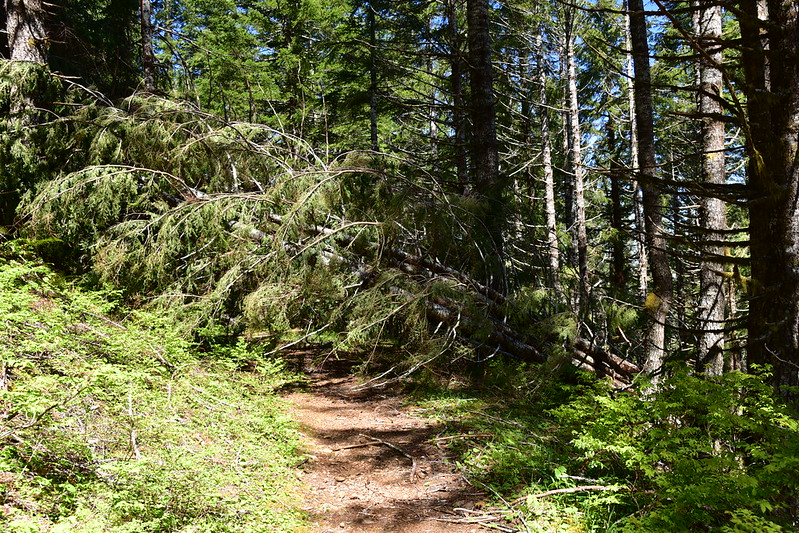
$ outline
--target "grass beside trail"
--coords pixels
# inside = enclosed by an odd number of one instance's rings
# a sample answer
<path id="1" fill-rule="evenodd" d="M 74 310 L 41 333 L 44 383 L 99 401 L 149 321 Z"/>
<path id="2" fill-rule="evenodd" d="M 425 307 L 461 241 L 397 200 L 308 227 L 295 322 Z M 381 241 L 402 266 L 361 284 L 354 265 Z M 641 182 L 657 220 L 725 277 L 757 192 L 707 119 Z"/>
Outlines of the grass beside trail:
<path id="1" fill-rule="evenodd" d="M 492 505 L 503 509 L 502 516 L 513 519 L 521 531 L 540 532 L 645 533 L 711 531 L 723 533 L 773 533 L 796 531 L 799 524 L 799 421 L 794 410 L 776 398 L 765 373 L 744 374 L 737 371 L 711 378 L 693 372 L 683 364 L 674 362 L 656 394 L 641 393 L 639 389 L 618 392 L 602 381 L 552 361 L 546 365 L 532 366 L 496 361 L 477 384 L 429 369 L 417 377 L 413 398 L 419 412 L 442 421 L 447 428 L 436 441 L 439 446 L 448 446 L 466 477 L 492 495 Z"/>
<path id="2" fill-rule="evenodd" d="M 529 401 L 523 395 L 515 396 L 513 388 L 504 383 L 502 389 L 486 386 L 474 386 L 461 379 L 442 380 L 429 374 L 422 376 L 411 389 L 412 404 L 420 415 L 439 420 L 446 427 L 435 443 L 439 446 L 446 447 L 460 469 L 470 482 L 488 493 L 491 506 L 511 511 L 502 515 L 522 531 L 549 533 L 580 533 L 609 531 L 612 520 L 611 504 L 618 500 L 613 492 L 568 494 L 550 498 L 538 498 L 530 495 L 554 489 L 572 487 L 583 484 L 571 475 L 572 459 L 565 452 L 560 433 L 545 408 L 531 409 Z"/>
<path id="3" fill-rule="evenodd" d="M 292 377 L 276 362 L 263 359 L 243 345 L 198 354 L 194 346 L 178 335 L 170 321 L 153 314 L 123 310 L 112 295 L 81 290 L 45 266 L 6 249 L 0 253 L 0 507 L 0 530 L 7 532 L 258 532 L 297 531 L 303 527 L 304 516 L 296 508 L 294 468 L 300 460 L 297 434 L 274 391 Z"/>

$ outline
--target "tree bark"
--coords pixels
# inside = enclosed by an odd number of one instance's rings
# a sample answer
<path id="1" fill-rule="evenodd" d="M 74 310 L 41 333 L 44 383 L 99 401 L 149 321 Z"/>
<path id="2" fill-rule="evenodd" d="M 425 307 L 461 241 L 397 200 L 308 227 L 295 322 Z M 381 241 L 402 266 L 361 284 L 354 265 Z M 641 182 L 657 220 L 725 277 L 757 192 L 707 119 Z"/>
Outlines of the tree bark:
<path id="1" fill-rule="evenodd" d="M 647 295 L 645 302 L 647 321 L 644 337 L 644 372 L 653 375 L 661 369 L 666 353 L 666 324 L 673 297 L 671 272 L 664 234 L 662 196 L 656 176 L 656 159 L 654 129 L 654 120 L 646 20 L 644 12 L 643 0 L 629 0 L 631 39 L 635 75 L 634 82 L 635 113 L 639 144 L 638 162 L 639 176 L 643 199 L 643 208 L 646 242 L 648 248 L 652 281 L 652 292 Z"/>
<path id="2" fill-rule="evenodd" d="M 539 110 L 542 144 L 542 153 L 545 193 L 545 208 L 547 235 L 547 245 L 551 283 L 556 299 L 560 299 L 562 292 L 559 279 L 560 263 L 560 257 L 556 210 L 554 171 L 552 160 L 552 145 L 549 115 L 547 104 L 546 91 L 547 82 L 542 40 L 540 31 L 536 42 L 536 54 L 538 73 L 538 79 L 540 86 L 539 98 L 541 105 Z"/>
<path id="3" fill-rule="evenodd" d="M 699 114 L 701 118 L 702 152 L 702 181 L 712 186 L 722 185 L 726 182 L 725 149 L 725 130 L 723 122 L 719 119 L 723 112 L 721 100 L 722 88 L 722 73 L 720 69 L 723 60 L 721 48 L 722 24 L 722 9 L 711 0 L 698 0 L 699 10 L 697 15 L 695 33 L 701 52 L 699 63 Z M 707 244 L 703 246 L 700 264 L 699 329 L 698 363 L 707 375 L 719 375 L 723 373 L 725 336 L 722 330 L 725 323 L 726 297 L 723 277 L 718 274 L 721 269 L 718 258 L 724 257 L 723 232 L 727 228 L 725 203 L 721 200 L 710 196 L 702 198 L 700 208 L 700 225 Z"/>
<path id="4" fill-rule="evenodd" d="M 576 239 L 579 282 L 579 291 L 577 305 L 577 314 L 581 322 L 587 319 L 588 315 L 589 302 L 587 252 L 587 241 L 586 212 L 584 186 L 584 170 L 581 145 L 582 140 L 580 123 L 577 80 L 576 69 L 574 23 L 575 14 L 573 8 L 568 8 L 565 14 L 566 24 L 566 55 L 569 120 L 568 133 L 571 139 L 570 143 L 571 151 L 571 164 L 573 171 L 573 181 L 575 225 L 574 231 Z"/>
<path id="5" fill-rule="evenodd" d="M 11 61 L 24 61 L 42 64 L 47 64 L 48 41 L 44 26 L 44 10 L 42 0 L 6 0 L 5 4 L 7 20 L 6 25 Z"/>
<path id="6" fill-rule="evenodd" d="M 636 234 L 636 246 L 638 258 L 638 282 L 640 296 L 645 298 L 648 293 L 648 276 L 649 264 L 645 238 L 645 234 L 640 185 L 636 175 L 633 179 L 633 196 Z M 638 166 L 638 134 L 635 117 L 634 63 L 631 50 L 632 50 L 630 26 L 630 17 L 629 12 L 625 17 L 625 36 L 627 49 L 630 50 L 626 61 L 627 89 L 630 117 L 630 160 L 633 167 Z"/>
<path id="7" fill-rule="evenodd" d="M 449 46 L 448 56 L 450 67 L 450 89 L 452 96 L 452 125 L 454 140 L 454 160 L 458 185 L 462 194 L 466 192 L 468 185 L 468 172 L 466 142 L 465 111 L 463 89 L 463 74 L 464 70 L 461 43 L 460 31 L 458 21 L 456 0 L 447 0 L 446 9 L 447 26 Z"/>
<path id="8" fill-rule="evenodd" d="M 748 175 L 752 288 L 750 296 L 748 362 L 752 365 L 772 365 L 774 386 L 787 398 L 796 400 L 797 394 L 781 387 L 786 386 L 799 386 L 799 166 L 797 162 L 799 139 L 799 29 L 797 22 L 799 6 L 794 2 L 767 1 L 768 13 L 764 16 L 757 0 L 747 0 L 740 3 L 741 13 L 739 20 L 743 42 L 742 61 L 746 82 Z"/>
<path id="9" fill-rule="evenodd" d="M 378 127 L 378 112 L 377 108 L 378 96 L 377 47 L 377 39 L 376 16 L 374 8 L 370 3 L 367 7 L 367 22 L 369 34 L 370 54 L 369 66 L 370 70 L 370 86 L 369 90 L 370 102 L 370 140 L 372 152 L 379 152 Z"/>
<path id="10" fill-rule="evenodd" d="M 150 0 L 140 0 L 141 37 L 142 53 L 143 84 L 145 92 L 152 93 L 155 91 L 155 59 L 153 49 L 153 36 L 152 13 L 151 4 Z"/>
<path id="11" fill-rule="evenodd" d="M 505 291 L 503 226 L 504 226 L 503 184 L 499 174 L 495 103 L 493 91 L 493 69 L 491 59 L 489 16 L 489 0 L 467 0 L 467 15 L 471 100 L 472 140 L 471 144 L 473 193 L 479 204 L 477 216 L 478 234 L 477 245 L 482 246 L 487 284 L 496 290 Z"/>
<path id="12" fill-rule="evenodd" d="M 610 182 L 610 219 L 613 232 L 611 238 L 611 264 L 610 281 L 614 296 L 619 297 L 624 294 L 627 283 L 627 261 L 624 234 L 624 215 L 622 203 L 623 188 L 622 184 L 623 172 L 615 156 L 611 161 L 608 178 Z M 608 146 L 611 154 L 617 154 L 617 140 L 615 126 L 615 121 L 610 116 L 606 124 Z"/>

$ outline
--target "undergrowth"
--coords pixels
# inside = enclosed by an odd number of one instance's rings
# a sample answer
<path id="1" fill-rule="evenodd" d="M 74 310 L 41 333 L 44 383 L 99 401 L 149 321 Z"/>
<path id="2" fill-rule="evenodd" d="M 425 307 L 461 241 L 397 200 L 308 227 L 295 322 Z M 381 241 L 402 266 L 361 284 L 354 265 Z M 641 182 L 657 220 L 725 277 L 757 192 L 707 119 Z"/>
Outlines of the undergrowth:
<path id="1" fill-rule="evenodd" d="M 715 531 L 727 533 L 796 531 L 799 526 L 799 419 L 775 398 L 764 374 L 749 375 L 736 372 L 710 379 L 676 367 L 656 395 L 639 386 L 627 392 L 616 392 L 595 377 L 567 371 L 567 377 L 547 366 L 529 367 L 497 362 L 488 372 L 481 387 L 430 373 L 416 381 L 415 401 L 424 414 L 440 419 L 448 427 L 444 439 L 466 477 L 495 496 L 496 504 L 511 509 L 521 531 L 672 532 Z"/>
<path id="2" fill-rule="evenodd" d="M 278 361 L 266 360 L 245 344 L 212 348 L 201 355 L 188 340 L 177 335 L 171 321 L 158 315 L 122 308 L 114 292 L 86 291 L 34 259 L 19 242 L 5 243 L 0 251 L 0 362 L 0 530 L 13 532 L 220 532 L 297 531 L 304 519 L 292 503 L 295 486 L 293 468 L 300 461 L 296 433 L 274 392 L 291 377 Z"/>

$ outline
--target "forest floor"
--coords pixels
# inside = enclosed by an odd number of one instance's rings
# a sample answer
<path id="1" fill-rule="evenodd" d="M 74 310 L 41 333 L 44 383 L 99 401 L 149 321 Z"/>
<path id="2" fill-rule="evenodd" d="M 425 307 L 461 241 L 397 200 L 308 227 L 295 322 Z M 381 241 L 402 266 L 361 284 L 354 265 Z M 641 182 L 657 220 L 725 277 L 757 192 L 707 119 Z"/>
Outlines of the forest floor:
<path id="1" fill-rule="evenodd" d="M 341 361 L 330 361 L 309 373 L 308 387 L 288 393 L 291 413 L 300 424 L 309 458 L 301 474 L 305 487 L 305 501 L 301 507 L 310 514 L 314 532 L 347 532 L 468 533 L 486 531 L 480 523 L 491 524 L 493 531 L 517 531 L 499 524 L 500 515 L 484 509 L 486 494 L 470 484 L 449 461 L 441 435 L 443 428 L 434 421 L 424 418 L 403 402 L 403 397 L 396 389 L 359 389 L 360 379 L 350 374 L 349 365 Z"/>

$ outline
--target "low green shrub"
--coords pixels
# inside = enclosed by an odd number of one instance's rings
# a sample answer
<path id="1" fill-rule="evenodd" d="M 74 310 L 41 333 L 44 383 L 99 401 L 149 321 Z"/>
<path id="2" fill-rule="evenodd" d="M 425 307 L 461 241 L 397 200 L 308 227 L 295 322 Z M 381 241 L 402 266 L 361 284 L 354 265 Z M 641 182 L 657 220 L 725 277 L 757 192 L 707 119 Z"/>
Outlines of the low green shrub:
<path id="1" fill-rule="evenodd" d="M 12 532 L 249 532 L 296 531 L 304 519 L 291 500 L 296 480 L 292 469 L 300 461 L 297 435 L 274 391 L 293 378 L 284 371 L 281 363 L 264 357 L 259 350 L 243 342 L 232 346 L 217 345 L 200 354 L 190 341 L 180 336 L 168 316 L 123 308 L 114 292 L 85 291 L 31 258 L 17 242 L 0 250 L 0 314 L 3 318 L 0 340 L 0 530 Z"/>
<path id="2" fill-rule="evenodd" d="M 799 522 L 799 421 L 775 399 L 763 373 L 756 375 L 735 372 L 716 378 L 706 378 L 678 369 L 656 392 L 616 393 L 599 384 L 553 412 L 565 436 L 580 453 L 586 475 L 608 479 L 626 487 L 623 500 L 637 511 L 624 520 L 622 531 L 721 531 L 732 532 L 793 530 Z"/>

